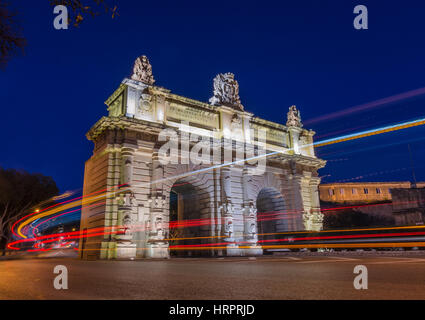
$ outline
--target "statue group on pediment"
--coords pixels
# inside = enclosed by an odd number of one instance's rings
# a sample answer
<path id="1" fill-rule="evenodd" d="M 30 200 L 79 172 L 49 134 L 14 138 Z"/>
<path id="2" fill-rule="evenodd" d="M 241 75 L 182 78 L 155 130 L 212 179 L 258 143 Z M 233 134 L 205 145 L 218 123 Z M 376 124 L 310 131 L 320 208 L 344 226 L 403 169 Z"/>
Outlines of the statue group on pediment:
<path id="1" fill-rule="evenodd" d="M 214 106 L 227 106 L 239 111 L 245 111 L 239 96 L 239 85 L 233 73 L 227 72 L 229 73 L 220 73 L 214 78 L 213 85 L 213 97 L 209 99 L 209 103 Z M 152 71 L 152 67 L 147 57 L 143 55 L 137 58 L 134 64 L 133 71 L 131 78 L 133 80 L 141 82 L 150 86 L 153 86 L 155 82 Z M 294 105 L 289 108 L 289 112 L 287 114 L 287 121 L 286 125 L 290 127 L 297 127 L 302 128 L 301 116 L 299 111 L 295 105 Z M 151 102 L 148 95 L 142 95 L 139 104 L 140 112 L 146 113 L 151 111 Z M 237 121 L 241 119 L 233 119 L 233 121 Z"/>

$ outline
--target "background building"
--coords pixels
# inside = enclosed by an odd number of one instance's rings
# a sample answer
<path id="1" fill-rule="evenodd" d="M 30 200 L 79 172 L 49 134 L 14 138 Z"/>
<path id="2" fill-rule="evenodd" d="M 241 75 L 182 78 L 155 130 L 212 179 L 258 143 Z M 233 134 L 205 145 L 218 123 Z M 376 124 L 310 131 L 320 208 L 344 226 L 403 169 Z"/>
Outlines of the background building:
<path id="1" fill-rule="evenodd" d="M 338 183 L 322 184 L 319 186 L 320 200 L 325 202 L 340 203 L 367 203 L 385 201 L 392 201 L 392 189 L 407 189 L 411 188 L 411 182 L 358 182 L 354 183 L 350 182 L 351 183 Z M 425 187 L 425 182 L 417 183 L 417 187 Z"/>
<path id="2" fill-rule="evenodd" d="M 401 226 L 404 225 L 423 225 L 425 221 L 425 188 L 414 188 L 406 189 L 392 189 L 392 198 L 393 212 L 396 224 Z"/>
<path id="3" fill-rule="evenodd" d="M 322 211 L 325 217 L 325 227 L 329 229 L 336 226 L 350 227 L 349 223 L 355 220 L 359 222 L 364 226 L 418 225 L 424 223 L 425 201 L 425 183 L 421 182 L 414 185 L 409 182 L 360 182 L 356 183 L 337 183 L 323 184 L 319 186 L 321 205 Z"/>

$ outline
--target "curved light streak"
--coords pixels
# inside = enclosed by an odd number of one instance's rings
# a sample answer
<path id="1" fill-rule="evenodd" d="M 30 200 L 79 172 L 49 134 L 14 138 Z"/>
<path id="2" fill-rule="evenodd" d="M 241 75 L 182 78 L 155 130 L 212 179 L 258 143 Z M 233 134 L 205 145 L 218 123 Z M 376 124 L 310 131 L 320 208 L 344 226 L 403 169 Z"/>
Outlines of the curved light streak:
<path id="1" fill-rule="evenodd" d="M 425 124 L 425 118 L 406 122 L 398 124 L 383 127 L 343 136 L 316 142 L 308 145 L 304 145 L 303 147 L 307 147 L 311 146 L 315 147 L 319 147 L 372 136 L 418 126 Z M 30 214 L 31 218 L 27 219 L 18 226 L 17 233 L 21 238 L 25 239 L 27 237 L 20 231 L 28 224 L 40 218 L 42 218 L 76 206 L 89 204 L 99 200 L 103 200 L 109 195 L 115 195 L 132 189 L 129 188 L 124 188 L 118 191 L 111 191 L 98 195 L 87 197 L 78 197 L 82 200 L 72 201 L 74 199 L 64 202 L 65 204 L 57 208 L 35 215 L 36 213 Z M 277 151 L 263 155 L 256 156 L 246 159 L 236 160 L 232 162 L 222 164 L 201 169 L 194 171 L 156 180 L 142 184 L 135 185 L 135 187 L 145 186 L 182 178 L 223 167 L 229 166 L 245 162 L 279 154 L 284 154 L 294 149 L 290 149 L 285 151 Z M 16 224 L 27 218 L 25 217 L 16 222 L 12 227 L 12 233 Z M 100 193 L 98 191 L 92 194 Z M 117 186 L 118 189 L 121 186 Z"/>

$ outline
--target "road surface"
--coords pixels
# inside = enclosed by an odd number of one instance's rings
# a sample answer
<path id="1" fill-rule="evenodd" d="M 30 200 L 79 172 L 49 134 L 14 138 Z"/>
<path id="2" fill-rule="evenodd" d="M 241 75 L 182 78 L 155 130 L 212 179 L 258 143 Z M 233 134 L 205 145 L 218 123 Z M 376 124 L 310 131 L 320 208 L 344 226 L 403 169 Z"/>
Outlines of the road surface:
<path id="1" fill-rule="evenodd" d="M 338 299 L 425 299 L 425 256 L 304 256 L 286 256 L 251 258 L 196 258 L 160 260 L 114 261 L 83 261 L 65 258 L 17 260 L 0 261 L 0 299 L 176 299 L 180 300 L 189 299 Z M 69 269 L 69 290 L 54 290 L 53 281 L 56 275 L 52 271 L 56 265 L 64 265 Z M 356 290 L 352 284 L 355 276 L 353 272 L 355 265 L 365 265 L 368 269 L 368 290 Z"/>

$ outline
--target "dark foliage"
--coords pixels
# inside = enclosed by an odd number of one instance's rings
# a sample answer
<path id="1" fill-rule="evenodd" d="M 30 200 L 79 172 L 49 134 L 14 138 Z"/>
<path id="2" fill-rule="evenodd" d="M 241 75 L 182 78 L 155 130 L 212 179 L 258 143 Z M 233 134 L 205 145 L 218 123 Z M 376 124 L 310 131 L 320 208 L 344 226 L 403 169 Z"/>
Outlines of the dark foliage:
<path id="1" fill-rule="evenodd" d="M 11 234 L 10 229 L 13 223 L 36 208 L 34 207 L 58 194 L 58 188 L 52 178 L 39 174 L 31 174 L 24 171 L 19 171 L 11 169 L 4 169 L 0 168 L 0 238 L 1 248 L 4 248 L 7 241 L 9 241 Z"/>

